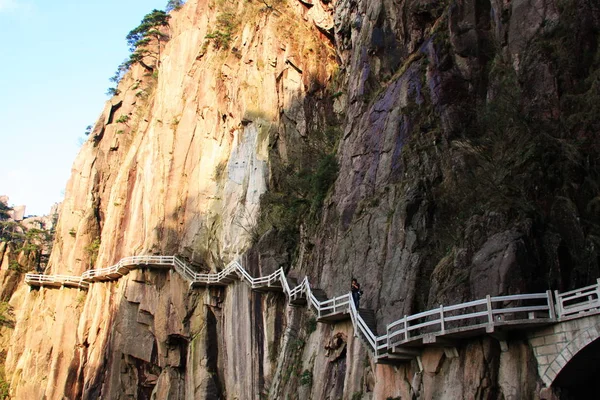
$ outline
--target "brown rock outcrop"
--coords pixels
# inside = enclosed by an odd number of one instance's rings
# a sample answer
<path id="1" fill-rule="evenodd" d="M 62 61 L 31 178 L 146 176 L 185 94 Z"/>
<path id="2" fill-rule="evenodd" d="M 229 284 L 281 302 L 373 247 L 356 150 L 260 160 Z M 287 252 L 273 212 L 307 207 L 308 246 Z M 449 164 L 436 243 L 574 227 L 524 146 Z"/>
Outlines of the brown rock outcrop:
<path id="1" fill-rule="evenodd" d="M 304 10 L 282 3 L 275 9 L 260 3 L 245 4 L 239 8 L 226 4 L 216 8 L 209 2 L 192 0 L 170 20 L 169 42 L 162 51 L 158 76 L 149 76 L 144 68 L 135 65 L 119 85 L 120 93 L 109 101 L 76 160 L 57 227 L 57 237 L 48 272 L 73 275 L 131 254 L 180 254 L 202 268 L 217 268 L 247 247 L 258 216 L 260 196 L 267 188 L 269 140 L 276 134 L 289 139 L 280 142 L 291 155 L 298 150 L 293 144 L 313 132 L 328 99 L 322 95 L 336 64 L 332 48 L 319 30 L 302 19 Z M 265 373 L 271 374 L 277 345 L 272 336 L 257 345 L 253 339 L 268 332 L 282 332 L 282 301 L 256 308 L 265 298 L 248 303 L 248 291 L 226 291 L 228 302 L 209 307 L 210 291 L 187 295 L 184 285 L 160 274 L 132 275 L 117 284 L 93 285 L 88 294 L 70 290 L 33 292 L 15 310 L 18 320 L 7 359 L 12 394 L 17 397 L 78 398 L 112 398 L 164 396 L 184 393 L 189 399 L 226 394 L 231 397 L 248 398 L 262 390 Z M 234 19 L 235 33 L 228 50 L 218 49 L 207 37 L 223 13 Z M 43 306 L 53 318 L 51 325 L 43 317 L 27 323 L 26 319 Z M 230 349 L 225 355 L 213 353 L 216 346 Z M 50 370 L 37 369 L 41 357 Z M 248 355 L 263 351 L 264 361 Z M 240 324 L 239 313 L 245 310 L 246 324 Z M 254 327 L 255 316 L 266 320 Z"/>
<path id="2" fill-rule="evenodd" d="M 598 74 L 600 12 L 593 1 L 570 2 L 566 9 L 554 0 L 518 1 L 339 0 L 228 2 L 191 0 L 172 16 L 155 74 L 136 64 L 120 83 L 119 94 L 109 101 L 74 164 L 61 214 L 49 267 L 50 273 L 77 274 L 133 254 L 177 254 L 203 270 L 215 270 L 238 255 L 256 276 L 284 267 L 290 276 L 308 279 L 331 296 L 347 291 L 350 277 L 358 277 L 366 294 L 361 304 L 376 310 L 380 328 L 393 319 L 434 306 L 491 295 L 573 287 L 598 278 L 598 125 L 589 115 L 599 100 L 592 79 Z M 537 398 L 539 382 L 531 351 L 520 337 L 508 338 L 503 352 L 497 340 L 487 337 L 456 343 L 452 349 L 425 348 L 421 360 L 391 365 L 375 364 L 349 323 L 319 324 L 304 309 L 288 307 L 282 294 L 260 294 L 239 283 L 220 289 L 190 289 L 175 273 L 136 271 L 114 283 L 93 283 L 87 293 L 71 289 L 30 291 L 20 286 L 10 300 L 15 320 L 5 365 L 13 397 L 58 399 L 275 398 L 373 398 L 453 399 Z"/>

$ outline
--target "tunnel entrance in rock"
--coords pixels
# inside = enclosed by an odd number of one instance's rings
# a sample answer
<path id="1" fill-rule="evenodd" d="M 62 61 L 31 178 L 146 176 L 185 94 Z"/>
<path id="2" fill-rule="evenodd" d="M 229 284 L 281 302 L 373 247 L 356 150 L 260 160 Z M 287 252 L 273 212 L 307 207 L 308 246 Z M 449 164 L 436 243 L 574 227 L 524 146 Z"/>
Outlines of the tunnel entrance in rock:
<path id="1" fill-rule="evenodd" d="M 598 374 L 598 367 L 600 364 L 600 339 L 597 339 L 581 350 L 568 362 L 557 376 L 552 385 L 560 400 L 591 399 L 596 398 L 600 392 L 600 380 Z"/>

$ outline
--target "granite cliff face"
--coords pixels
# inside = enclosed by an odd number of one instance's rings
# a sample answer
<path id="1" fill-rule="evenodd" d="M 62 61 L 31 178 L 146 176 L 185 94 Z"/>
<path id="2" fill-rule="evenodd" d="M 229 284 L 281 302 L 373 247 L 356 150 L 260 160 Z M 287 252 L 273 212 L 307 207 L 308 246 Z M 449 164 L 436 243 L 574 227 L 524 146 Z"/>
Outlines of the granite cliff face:
<path id="1" fill-rule="evenodd" d="M 42 272 L 46 268 L 51 250 L 54 237 L 54 230 L 60 207 L 58 203 L 52 207 L 49 214 L 44 216 L 24 216 L 26 206 L 8 207 L 9 197 L 2 195 L 0 199 L 0 282 L 0 301 L 5 305 L 21 282 L 25 272 Z"/>
<path id="2" fill-rule="evenodd" d="M 109 101 L 76 160 L 66 192 L 48 272 L 77 275 L 90 268 L 110 265 L 123 256 L 138 254 L 179 255 L 203 271 L 215 271 L 237 256 L 254 275 L 269 273 L 282 266 L 293 276 L 308 278 L 330 296 L 346 293 L 350 276 L 358 277 L 365 291 L 364 305 L 375 310 L 379 327 L 403 315 L 436 306 L 491 295 L 569 288 L 590 282 L 599 276 L 598 121 L 593 117 L 598 101 L 600 11 L 594 1 L 392 0 L 286 0 L 238 2 L 189 0 L 181 10 L 173 12 L 155 72 L 135 64 L 119 85 L 120 93 Z M 531 350 L 523 337 L 511 337 L 504 352 L 492 337 L 462 342 L 453 353 L 429 347 L 422 354 L 422 368 L 415 362 L 392 365 L 375 364 L 349 323 L 317 324 L 306 309 L 288 307 L 284 295 L 253 293 L 244 285 L 192 290 L 175 274 L 139 270 L 111 283 L 94 283 L 88 291 L 19 288 L 11 298 L 15 325 L 3 328 L 6 351 L 6 376 L 13 398 L 83 399 L 276 398 L 482 398 L 537 398 L 541 385 Z"/>

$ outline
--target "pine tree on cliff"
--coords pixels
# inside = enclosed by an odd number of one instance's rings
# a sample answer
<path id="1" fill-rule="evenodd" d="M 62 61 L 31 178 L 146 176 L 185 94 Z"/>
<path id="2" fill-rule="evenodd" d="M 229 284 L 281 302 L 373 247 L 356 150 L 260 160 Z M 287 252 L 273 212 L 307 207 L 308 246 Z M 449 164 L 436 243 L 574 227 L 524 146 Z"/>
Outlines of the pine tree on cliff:
<path id="1" fill-rule="evenodd" d="M 137 62 L 152 73 L 155 67 L 160 67 L 160 51 L 161 43 L 169 39 L 168 35 L 162 33 L 160 28 L 167 27 L 170 16 L 164 11 L 155 9 L 142 19 L 140 25 L 129 32 L 126 38 L 132 52 L 129 59 L 123 65 L 125 69 Z M 148 65 L 144 59 L 148 57 L 156 59 L 156 64 L 153 66 Z M 156 52 L 151 50 L 151 44 L 156 41 Z"/>
<path id="2" fill-rule="evenodd" d="M 0 241 L 8 241 L 6 242 L 15 241 L 19 239 L 20 233 L 18 232 L 19 224 L 11 219 L 10 211 L 13 210 L 12 208 L 0 201 Z"/>
<path id="3" fill-rule="evenodd" d="M 109 80 L 117 85 L 125 74 L 133 64 L 138 63 L 151 73 L 160 66 L 160 61 L 161 43 L 169 40 L 169 36 L 163 32 L 165 28 L 169 26 L 169 21 L 170 17 L 167 12 L 180 9 L 185 2 L 182 0 L 169 0 L 166 7 L 166 11 L 156 10 L 156 9 L 144 16 L 139 26 L 130 31 L 126 37 L 127 42 L 130 47 L 131 55 L 122 63 L 118 67 L 114 75 Z M 116 86 L 108 89 L 106 94 L 112 96 L 120 94 Z M 147 57 L 155 59 L 154 65 L 150 65 L 146 60 Z M 156 42 L 156 51 L 153 50 L 152 42 Z"/>
<path id="4" fill-rule="evenodd" d="M 0 221 L 6 220 L 10 218 L 10 216 L 9 211 L 11 211 L 13 209 L 0 201 Z"/>
<path id="5" fill-rule="evenodd" d="M 180 9 L 185 3 L 183 0 L 169 0 L 165 8 L 166 12 L 170 12 L 174 10 L 176 11 Z"/>

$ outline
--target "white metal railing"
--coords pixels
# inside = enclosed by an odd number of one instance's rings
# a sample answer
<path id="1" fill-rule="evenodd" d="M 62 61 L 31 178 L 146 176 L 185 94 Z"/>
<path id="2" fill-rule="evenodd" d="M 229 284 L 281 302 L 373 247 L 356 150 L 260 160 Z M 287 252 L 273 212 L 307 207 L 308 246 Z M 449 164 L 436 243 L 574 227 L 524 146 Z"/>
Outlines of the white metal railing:
<path id="1" fill-rule="evenodd" d="M 302 296 L 306 289 L 307 278 L 303 279 L 300 284 L 290 290 L 289 295 L 292 300 L 294 300 L 297 298 Z"/>
<path id="2" fill-rule="evenodd" d="M 402 318 L 387 325 L 385 338 L 389 348 L 420 339 L 427 335 L 442 336 L 451 332 L 464 331 L 484 327 L 488 329 L 493 329 L 493 327 L 511 324 L 539 322 L 556 320 L 551 292 L 547 291 L 546 293 L 528 294 L 490 297 L 450 306 L 441 305 L 437 308 L 411 315 L 406 315 Z"/>
<path id="3" fill-rule="evenodd" d="M 66 286 L 87 287 L 88 283 L 82 280 L 82 276 L 55 275 L 31 274 L 26 274 L 25 278 L 25 282 L 30 285 L 57 284 Z"/>
<path id="4" fill-rule="evenodd" d="M 376 356 L 378 355 L 377 350 L 377 339 L 371 330 L 367 325 L 356 308 L 354 301 L 349 301 L 349 308 L 352 321 L 356 332 L 360 332 L 366 340 L 369 345 Z"/>
<path id="5" fill-rule="evenodd" d="M 596 284 L 573 290 L 561 293 L 555 290 L 556 304 L 556 312 L 559 318 L 564 318 L 594 310 L 600 309 L 600 279 L 598 279 Z"/>
<path id="6" fill-rule="evenodd" d="M 428 335 L 440 336 L 484 329 L 491 332 L 496 326 L 511 325 L 522 325 L 544 322 L 559 322 L 564 318 L 582 315 L 590 311 L 600 311 L 600 279 L 593 285 L 562 293 L 549 291 L 542 293 L 501 296 L 486 296 L 486 298 L 448 306 L 441 305 L 437 308 L 403 317 L 386 325 L 385 335 L 376 336 L 367 325 L 356 308 L 350 293 L 320 301 L 314 294 L 307 276 L 295 287 L 291 288 L 282 268 L 266 276 L 252 277 L 237 260 L 229 263 L 222 271 L 215 273 L 197 273 L 188 264 L 174 256 L 134 256 L 122 258 L 116 265 L 103 268 L 89 270 L 79 276 L 26 274 L 25 282 L 30 285 L 57 284 L 85 288 L 97 278 L 118 279 L 132 269 L 141 265 L 156 266 L 169 266 L 191 284 L 226 284 L 235 278 L 246 281 L 254 290 L 267 287 L 282 290 L 291 302 L 303 298 L 307 300 L 307 306 L 313 308 L 319 319 L 348 315 L 354 327 L 356 335 L 362 338 L 377 358 L 384 358 L 394 352 L 396 348 L 421 339 Z"/>

